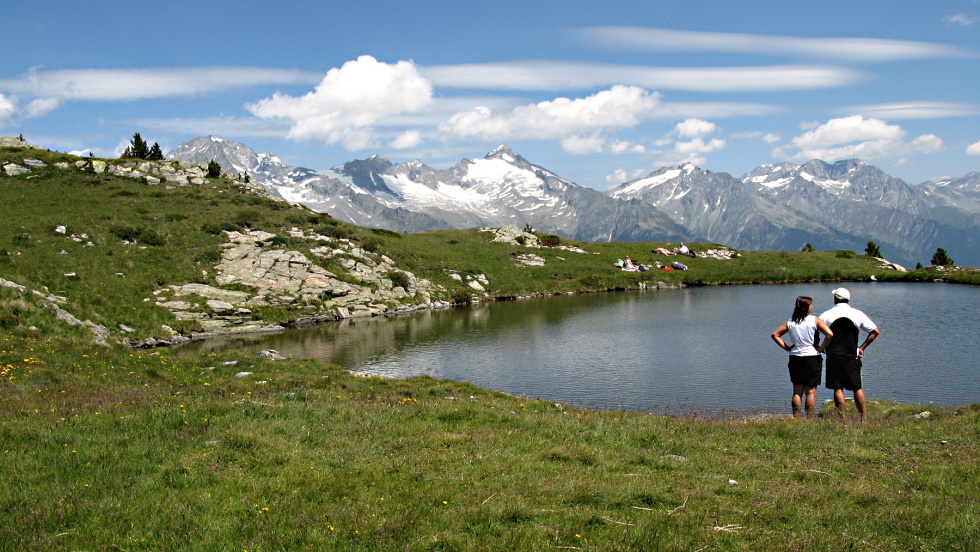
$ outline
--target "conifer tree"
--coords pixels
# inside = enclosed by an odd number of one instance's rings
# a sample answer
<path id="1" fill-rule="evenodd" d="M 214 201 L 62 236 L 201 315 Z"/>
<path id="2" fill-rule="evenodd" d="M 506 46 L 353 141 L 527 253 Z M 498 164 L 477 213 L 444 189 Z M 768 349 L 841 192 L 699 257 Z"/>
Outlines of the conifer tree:
<path id="1" fill-rule="evenodd" d="M 149 148 L 145 140 L 144 141 L 139 133 L 135 133 L 128 149 L 130 158 L 139 159 L 147 159 L 149 152 Z"/>
<path id="2" fill-rule="evenodd" d="M 163 160 L 164 158 L 160 145 L 155 141 L 153 145 L 149 150 L 146 160 Z"/>
<path id="3" fill-rule="evenodd" d="M 879 248 L 877 244 L 873 241 L 867 242 L 867 246 L 865 251 L 866 255 L 873 257 L 880 258 L 882 256 Z"/>
<path id="4" fill-rule="evenodd" d="M 934 266 L 938 266 L 955 265 L 954 261 L 950 258 L 944 248 L 939 247 L 936 251 L 932 258 L 931 263 Z"/>
<path id="5" fill-rule="evenodd" d="M 213 158 L 209 163 L 207 169 L 207 176 L 214 178 L 220 176 L 221 172 L 221 166 Z"/>

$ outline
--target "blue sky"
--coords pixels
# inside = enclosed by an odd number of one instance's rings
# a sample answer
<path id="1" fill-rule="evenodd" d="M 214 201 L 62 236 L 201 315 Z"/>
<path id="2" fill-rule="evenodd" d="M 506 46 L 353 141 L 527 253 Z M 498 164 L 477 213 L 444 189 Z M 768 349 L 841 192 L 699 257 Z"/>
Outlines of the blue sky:
<path id="1" fill-rule="evenodd" d="M 419 159 L 439 169 L 465 158 L 479 158 L 503 143 L 535 163 L 581 185 L 601 190 L 661 168 L 691 162 L 705 169 L 739 176 L 764 163 L 860 158 L 911 184 L 980 170 L 980 8 L 978 0 L 798 1 L 595 1 L 397 2 L 268 2 L 263 0 L 146 2 L 69 2 L 38 0 L 5 5 L 0 64 L 0 135 L 23 135 L 28 142 L 60 151 L 118 156 L 135 131 L 168 151 L 191 137 L 214 135 L 274 153 L 291 165 L 322 169 L 377 154 L 397 162 Z"/>

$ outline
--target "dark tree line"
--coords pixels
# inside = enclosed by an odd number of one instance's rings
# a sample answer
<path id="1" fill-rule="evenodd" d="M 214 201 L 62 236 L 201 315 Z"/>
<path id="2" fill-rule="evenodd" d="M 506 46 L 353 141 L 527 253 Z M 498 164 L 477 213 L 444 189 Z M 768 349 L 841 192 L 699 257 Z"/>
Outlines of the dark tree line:
<path id="1" fill-rule="evenodd" d="M 135 133 L 129 145 L 119 158 L 124 159 L 162 160 L 164 159 L 162 150 L 158 143 L 154 142 L 153 146 L 148 146 L 147 142 L 143 139 L 139 133 Z"/>

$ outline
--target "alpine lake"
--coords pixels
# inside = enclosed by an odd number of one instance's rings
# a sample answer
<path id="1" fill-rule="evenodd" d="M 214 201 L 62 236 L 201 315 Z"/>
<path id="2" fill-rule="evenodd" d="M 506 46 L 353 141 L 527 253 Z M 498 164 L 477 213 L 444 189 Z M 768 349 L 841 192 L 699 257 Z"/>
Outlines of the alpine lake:
<path id="1" fill-rule="evenodd" d="M 669 290 L 596 293 L 502 301 L 381 318 L 360 318 L 267 334 L 213 338 L 180 346 L 180 351 L 199 352 L 232 348 L 255 353 L 270 348 L 287 357 L 314 358 L 359 373 L 398 378 L 426 375 L 435 378 L 470 382 L 490 390 L 565 403 L 573 407 L 658 412 L 723 412 L 788 413 L 791 390 L 786 355 L 770 338 L 771 332 L 790 317 L 796 296 L 812 296 L 816 316 L 832 306 L 832 289 L 846 286 L 852 293 L 851 305 L 865 312 L 882 331 L 864 358 L 863 381 L 868 399 L 937 406 L 957 406 L 980 401 L 980 372 L 976 354 L 980 341 L 980 287 L 935 283 L 877 283 L 873 282 L 693 287 Z M 831 399 L 832 392 L 822 386 L 817 391 L 818 403 Z"/>

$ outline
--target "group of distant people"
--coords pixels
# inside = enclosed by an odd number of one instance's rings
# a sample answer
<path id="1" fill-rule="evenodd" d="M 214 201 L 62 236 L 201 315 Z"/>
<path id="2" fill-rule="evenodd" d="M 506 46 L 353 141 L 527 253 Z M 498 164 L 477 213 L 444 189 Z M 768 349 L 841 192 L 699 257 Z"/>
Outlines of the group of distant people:
<path id="1" fill-rule="evenodd" d="M 653 249 L 652 253 L 667 255 L 682 255 L 696 258 L 696 253 L 682 242 L 678 247 L 672 250 L 662 247 Z M 615 264 L 623 270 L 635 272 L 648 270 L 651 268 L 644 265 L 636 263 L 628 256 L 623 260 L 618 260 Z M 675 270 L 688 271 L 689 267 L 685 264 L 678 261 L 672 261 L 669 265 L 665 266 L 658 261 L 656 267 L 662 270 Z"/>
<path id="2" fill-rule="evenodd" d="M 838 288 L 832 291 L 834 306 L 817 317 L 812 314 L 813 306 L 812 298 L 804 296 L 797 297 L 791 318 L 772 332 L 771 337 L 778 346 L 790 353 L 788 365 L 791 382 L 793 386 L 792 409 L 794 417 L 799 417 L 804 410 L 808 418 L 816 414 L 816 389 L 820 383 L 823 360 L 821 354 L 827 354 L 825 385 L 834 392 L 834 401 L 840 420 L 846 420 L 845 390 L 852 391 L 855 405 L 862 423 L 867 422 L 867 405 L 862 383 L 861 370 L 866 348 L 880 335 L 880 330 L 864 312 L 850 306 L 850 292 L 845 288 Z M 859 347 L 858 340 L 862 332 L 867 335 Z"/>

